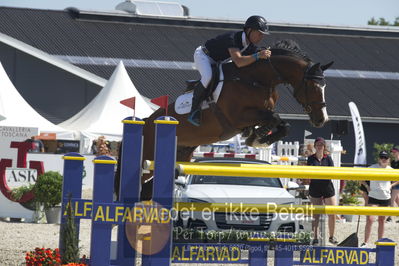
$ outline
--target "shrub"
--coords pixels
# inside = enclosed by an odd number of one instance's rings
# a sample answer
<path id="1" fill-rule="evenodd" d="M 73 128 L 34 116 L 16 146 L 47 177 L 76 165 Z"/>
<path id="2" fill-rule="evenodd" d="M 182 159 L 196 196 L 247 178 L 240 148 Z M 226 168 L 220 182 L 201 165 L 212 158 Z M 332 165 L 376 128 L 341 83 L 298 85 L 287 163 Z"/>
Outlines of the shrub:
<path id="1" fill-rule="evenodd" d="M 33 189 L 35 196 L 35 201 L 43 205 L 45 209 L 51 208 L 56 206 L 61 203 L 63 178 L 61 174 L 57 172 L 53 171 L 49 171 L 39 176 Z"/>

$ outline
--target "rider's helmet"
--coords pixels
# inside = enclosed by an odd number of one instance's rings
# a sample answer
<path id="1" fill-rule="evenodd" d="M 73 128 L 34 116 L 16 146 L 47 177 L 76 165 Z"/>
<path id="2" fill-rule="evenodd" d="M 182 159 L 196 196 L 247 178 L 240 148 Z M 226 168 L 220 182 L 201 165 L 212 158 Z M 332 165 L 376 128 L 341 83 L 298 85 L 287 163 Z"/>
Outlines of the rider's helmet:
<path id="1" fill-rule="evenodd" d="M 250 17 L 246 20 L 244 27 L 244 30 L 248 28 L 255 30 L 257 30 L 264 34 L 269 34 L 269 32 L 267 22 L 265 18 L 261 16 L 255 15 Z"/>

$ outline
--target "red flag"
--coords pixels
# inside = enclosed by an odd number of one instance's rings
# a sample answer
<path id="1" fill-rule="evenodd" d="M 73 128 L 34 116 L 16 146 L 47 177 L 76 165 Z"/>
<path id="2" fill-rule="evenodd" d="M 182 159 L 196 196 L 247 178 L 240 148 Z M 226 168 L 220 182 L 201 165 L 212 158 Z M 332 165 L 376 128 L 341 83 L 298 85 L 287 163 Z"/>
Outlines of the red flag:
<path id="1" fill-rule="evenodd" d="M 130 108 L 135 109 L 135 97 L 131 97 L 133 98 L 130 98 L 120 101 L 120 103 Z"/>
<path id="2" fill-rule="evenodd" d="M 168 97 L 170 96 L 166 95 L 164 96 L 162 96 L 157 98 L 151 99 L 151 102 L 157 105 L 166 110 L 166 114 L 167 116 L 168 102 Z"/>

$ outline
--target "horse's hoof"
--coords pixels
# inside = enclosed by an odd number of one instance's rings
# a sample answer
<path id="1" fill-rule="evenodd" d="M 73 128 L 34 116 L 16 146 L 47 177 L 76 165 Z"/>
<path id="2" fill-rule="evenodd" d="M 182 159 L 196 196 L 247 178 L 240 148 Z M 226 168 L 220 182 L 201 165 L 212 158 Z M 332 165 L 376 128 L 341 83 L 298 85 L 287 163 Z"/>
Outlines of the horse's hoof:
<path id="1" fill-rule="evenodd" d="M 265 148 L 270 146 L 270 144 L 268 143 L 263 143 L 259 140 L 261 139 L 255 139 L 253 142 L 253 146 L 251 147 L 261 148 Z"/>
<path id="2" fill-rule="evenodd" d="M 272 138 L 272 134 L 265 136 L 257 139 L 258 141 L 261 145 L 269 146 L 273 144 L 274 142 Z"/>

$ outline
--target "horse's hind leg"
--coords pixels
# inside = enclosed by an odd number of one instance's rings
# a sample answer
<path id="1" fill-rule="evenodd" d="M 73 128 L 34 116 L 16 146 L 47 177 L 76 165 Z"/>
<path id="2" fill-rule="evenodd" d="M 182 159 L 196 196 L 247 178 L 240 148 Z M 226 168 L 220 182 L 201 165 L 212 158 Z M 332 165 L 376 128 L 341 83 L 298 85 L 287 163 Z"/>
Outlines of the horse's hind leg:
<path id="1" fill-rule="evenodd" d="M 191 160 L 193 153 L 193 151 L 198 147 L 192 147 L 178 146 L 177 148 L 176 161 L 183 161 L 188 162 Z"/>

